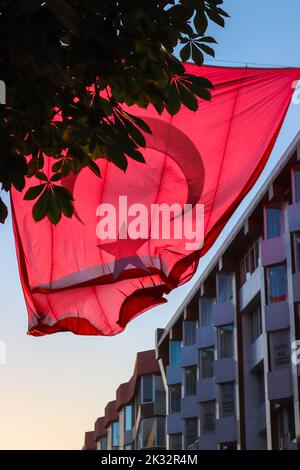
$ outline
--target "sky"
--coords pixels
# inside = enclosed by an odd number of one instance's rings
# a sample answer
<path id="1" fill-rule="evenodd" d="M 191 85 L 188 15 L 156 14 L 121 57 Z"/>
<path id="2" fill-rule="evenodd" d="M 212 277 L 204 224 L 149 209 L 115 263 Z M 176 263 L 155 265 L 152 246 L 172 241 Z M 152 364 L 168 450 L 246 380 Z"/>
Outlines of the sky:
<path id="1" fill-rule="evenodd" d="M 37 338 L 26 335 L 27 327 L 27 315 L 21 291 L 10 219 L 4 226 L 0 226 L 0 351 L 5 347 L 7 363 L 0 365 L 0 449 L 80 449 L 83 444 L 84 432 L 91 429 L 97 417 L 102 415 L 106 403 L 115 398 L 115 391 L 119 384 L 128 380 L 131 376 L 136 352 L 153 348 L 155 344 L 155 330 L 166 325 L 212 255 L 222 242 L 285 149 L 300 129 L 300 105 L 291 105 L 282 130 L 268 164 L 259 181 L 230 221 L 213 248 L 201 262 L 198 272 L 190 283 L 178 289 L 168 296 L 168 304 L 152 309 L 130 323 L 124 333 L 114 337 L 82 337 L 64 333 Z M 300 67 L 300 55 L 298 49 L 300 42 L 300 31 L 299 26 L 300 0 L 290 0 L 284 3 L 280 0 L 225 0 L 225 8 L 231 15 L 224 29 L 214 26 L 210 27 L 209 34 L 215 37 L 219 44 L 216 48 L 216 59 L 206 63 L 224 65 L 237 65 L 241 63 Z"/>

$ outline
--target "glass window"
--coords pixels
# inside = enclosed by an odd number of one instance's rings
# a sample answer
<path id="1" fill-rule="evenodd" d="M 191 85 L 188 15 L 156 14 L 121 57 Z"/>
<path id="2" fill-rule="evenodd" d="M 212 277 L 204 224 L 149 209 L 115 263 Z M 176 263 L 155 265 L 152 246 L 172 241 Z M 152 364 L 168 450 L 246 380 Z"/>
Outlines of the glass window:
<path id="1" fill-rule="evenodd" d="M 141 389 L 142 393 L 141 398 L 141 403 L 146 403 L 155 401 L 154 400 L 154 380 L 153 375 L 145 375 L 141 377 Z"/>
<path id="2" fill-rule="evenodd" d="M 112 447 L 115 448 L 119 446 L 119 422 L 117 421 L 112 423 Z"/>
<path id="3" fill-rule="evenodd" d="M 218 302 L 223 303 L 221 302 L 226 302 L 232 299 L 232 278 L 231 274 L 220 273 L 217 277 L 218 281 L 217 283 L 218 285 Z"/>
<path id="4" fill-rule="evenodd" d="M 169 446 L 170 450 L 182 450 L 182 434 L 173 434 L 169 435 Z"/>
<path id="5" fill-rule="evenodd" d="M 231 325 L 226 325 L 218 328 L 219 342 L 219 353 L 218 357 L 221 359 L 231 357 L 234 355 L 234 329 L 233 324 L 229 324 Z"/>
<path id="6" fill-rule="evenodd" d="M 156 418 L 156 426 L 157 434 L 156 445 L 159 447 L 165 447 L 165 438 L 166 434 L 165 423 L 165 418 L 161 417 L 157 417 L 159 418 Z"/>
<path id="7" fill-rule="evenodd" d="M 295 171 L 295 201 L 296 203 L 300 203 L 300 169 L 296 170 Z"/>
<path id="8" fill-rule="evenodd" d="M 190 346 L 195 344 L 196 342 L 196 325 L 197 327 L 196 321 L 187 321 L 187 320 L 183 322 L 183 332 L 184 346 Z"/>
<path id="9" fill-rule="evenodd" d="M 229 383 L 224 383 L 219 385 L 220 389 L 220 408 L 221 413 L 220 414 L 222 418 L 230 416 L 234 416 L 235 412 L 235 389 L 234 382 L 227 382 Z"/>
<path id="10" fill-rule="evenodd" d="M 138 440 L 140 448 L 146 448 L 165 447 L 165 419 L 161 417 L 157 418 L 149 418 L 142 420 L 140 427 L 139 434 L 139 440 Z"/>
<path id="11" fill-rule="evenodd" d="M 294 252 L 295 266 L 295 270 L 298 272 L 300 272 L 300 232 L 298 232 L 294 234 Z"/>
<path id="12" fill-rule="evenodd" d="M 283 263 L 282 265 L 278 265 L 267 268 L 268 274 L 268 295 L 269 303 L 272 303 L 286 300 L 287 296 L 287 286 L 286 271 L 286 267 Z"/>
<path id="13" fill-rule="evenodd" d="M 262 333 L 262 324 L 261 307 L 259 304 L 253 311 L 251 314 L 251 330 L 252 342 L 254 342 Z"/>
<path id="14" fill-rule="evenodd" d="M 214 376 L 214 348 L 206 348 L 200 350 L 200 374 L 201 378 L 209 378 Z"/>
<path id="15" fill-rule="evenodd" d="M 240 275 L 241 285 L 243 285 L 247 280 L 250 275 L 258 268 L 259 264 L 259 245 L 257 240 L 246 253 L 243 258 L 241 262 L 240 271 Z"/>
<path id="16" fill-rule="evenodd" d="M 197 394 L 196 393 L 196 392 L 197 370 L 195 365 L 192 367 L 185 368 L 185 396 L 189 396 Z"/>
<path id="17" fill-rule="evenodd" d="M 175 385 L 171 385 L 169 386 L 170 406 L 170 413 L 174 413 L 182 411 L 181 410 L 181 384 L 177 384 Z"/>
<path id="18" fill-rule="evenodd" d="M 263 405 L 265 402 L 265 384 L 264 375 L 264 371 L 262 368 L 257 374 L 257 381 L 258 399 L 258 405 L 259 407 Z"/>
<path id="19" fill-rule="evenodd" d="M 215 401 L 210 401 L 212 402 L 207 402 L 200 404 L 200 421 L 201 435 L 210 434 L 215 432 L 216 416 L 216 405 Z"/>
<path id="20" fill-rule="evenodd" d="M 100 449 L 103 450 L 107 450 L 107 436 L 103 436 L 105 437 L 101 437 L 100 440 Z"/>
<path id="21" fill-rule="evenodd" d="M 207 298 L 202 298 L 200 302 L 200 323 L 201 327 L 210 326 L 214 325 L 213 324 L 212 317 L 212 313 L 213 299 Z"/>
<path id="22" fill-rule="evenodd" d="M 186 448 L 197 440 L 198 436 L 198 419 L 196 418 L 190 418 L 185 420 L 185 446 Z"/>
<path id="23" fill-rule="evenodd" d="M 275 332 L 271 332 L 269 335 L 270 344 L 271 366 L 271 370 L 283 368 L 291 366 L 291 360 L 290 356 L 291 352 L 290 347 L 290 337 L 289 330 L 287 329 L 285 330 L 280 330 Z"/>
<path id="24" fill-rule="evenodd" d="M 266 210 L 267 235 L 267 239 L 270 239 L 281 236 L 283 230 L 282 223 L 283 223 L 282 216 L 282 208 L 280 207 L 267 207 Z"/>
<path id="25" fill-rule="evenodd" d="M 124 429 L 125 431 L 129 431 L 132 429 L 133 413 L 133 409 L 132 405 L 126 405 L 124 411 Z"/>
<path id="26" fill-rule="evenodd" d="M 181 344 L 181 341 L 177 341 L 174 340 L 170 341 L 170 364 L 174 365 L 180 363 Z"/>

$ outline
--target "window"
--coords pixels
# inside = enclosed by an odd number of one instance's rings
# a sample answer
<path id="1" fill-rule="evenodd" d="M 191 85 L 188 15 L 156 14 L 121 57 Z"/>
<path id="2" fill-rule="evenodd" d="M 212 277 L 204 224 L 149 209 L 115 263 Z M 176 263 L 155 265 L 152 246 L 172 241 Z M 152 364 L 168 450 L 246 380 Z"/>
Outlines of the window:
<path id="1" fill-rule="evenodd" d="M 202 298 L 200 302 L 200 323 L 201 327 L 212 326 L 213 324 L 212 317 L 212 313 L 213 299 L 207 298 Z"/>
<path id="2" fill-rule="evenodd" d="M 133 413 L 133 409 L 132 405 L 126 405 L 124 411 L 124 429 L 125 431 L 129 431 L 132 429 Z"/>
<path id="3" fill-rule="evenodd" d="M 253 343 L 262 333 L 262 324 L 261 307 L 259 304 L 253 311 L 251 314 L 251 337 Z"/>
<path id="4" fill-rule="evenodd" d="M 146 403 L 155 401 L 154 400 L 154 377 L 151 375 L 145 375 L 141 377 L 141 403 Z"/>
<path id="5" fill-rule="evenodd" d="M 287 296 L 287 287 L 286 270 L 286 266 L 283 264 L 267 268 L 268 278 L 268 299 L 269 303 L 279 302 L 286 300 Z"/>
<path id="6" fill-rule="evenodd" d="M 295 180 L 295 201 L 296 203 L 300 203 L 300 169 L 296 169 L 294 174 Z"/>
<path id="7" fill-rule="evenodd" d="M 128 444 L 124 446 L 124 450 L 132 450 L 133 448 L 132 444 Z"/>
<path id="8" fill-rule="evenodd" d="M 118 448 L 119 446 L 119 423 L 120 422 L 116 421 L 112 423 L 112 447 L 114 448 Z"/>
<path id="9" fill-rule="evenodd" d="M 184 346 L 190 346 L 195 344 L 196 342 L 196 321 L 187 321 L 187 320 L 183 322 L 183 332 Z"/>
<path id="10" fill-rule="evenodd" d="M 174 385 L 170 385 L 169 387 L 170 407 L 170 413 L 176 413 L 181 411 L 181 384 L 178 384 Z"/>
<path id="11" fill-rule="evenodd" d="M 214 376 L 214 348 L 206 348 L 200 350 L 200 377 L 203 378 L 210 378 Z"/>
<path id="12" fill-rule="evenodd" d="M 247 280 L 250 275 L 258 268 L 259 264 L 259 244 L 257 240 L 246 253 L 241 261 L 240 274 L 241 285 L 243 285 Z"/>
<path id="13" fill-rule="evenodd" d="M 138 441 L 140 449 L 144 448 L 146 449 L 148 448 L 165 447 L 165 420 L 162 416 L 157 418 L 151 418 L 143 419 L 140 426 L 139 433 Z"/>
<path id="14" fill-rule="evenodd" d="M 257 374 L 257 387 L 258 395 L 257 393 L 258 399 L 258 407 L 263 406 L 261 405 L 265 404 L 265 384 L 264 375 L 264 371 L 262 368 Z"/>
<path id="15" fill-rule="evenodd" d="M 231 274 L 220 273 L 217 277 L 218 291 L 218 302 L 223 303 L 221 302 L 226 302 L 232 299 L 232 278 Z"/>
<path id="16" fill-rule="evenodd" d="M 281 236 L 281 235 L 283 231 L 283 219 L 282 208 L 280 207 L 267 207 L 266 210 L 266 219 L 267 229 L 266 231 L 267 239 L 270 239 Z"/>
<path id="17" fill-rule="evenodd" d="M 293 402 L 284 406 L 280 405 L 275 414 L 276 418 L 278 442 L 280 449 L 287 449 L 290 442 L 294 439 L 296 435 L 295 430 L 295 422 L 294 409 Z"/>
<path id="18" fill-rule="evenodd" d="M 201 435 L 210 434 L 215 432 L 216 416 L 216 403 L 213 401 L 209 402 L 207 402 L 200 404 L 200 421 Z"/>
<path id="19" fill-rule="evenodd" d="M 181 450 L 182 448 L 182 434 L 172 434 L 170 435 L 169 436 L 169 446 L 170 450 Z"/>
<path id="20" fill-rule="evenodd" d="M 181 342 L 182 341 L 177 341 L 173 340 L 171 341 L 170 342 L 170 364 L 174 365 L 180 363 Z"/>
<path id="21" fill-rule="evenodd" d="M 235 389 L 234 382 L 227 382 L 229 383 L 224 383 L 219 385 L 220 389 L 220 414 L 222 418 L 230 416 L 234 416 L 235 412 Z"/>
<path id="22" fill-rule="evenodd" d="M 269 335 L 270 344 L 271 366 L 271 370 L 274 370 L 291 366 L 291 362 L 290 353 L 291 355 L 290 346 L 290 340 L 289 329 L 284 330 L 280 330 L 275 332 L 271 332 Z"/>
<path id="23" fill-rule="evenodd" d="M 185 368 L 185 396 L 189 396 L 197 394 L 196 393 L 196 388 L 197 374 L 197 370 L 195 366 L 191 367 Z"/>
<path id="24" fill-rule="evenodd" d="M 226 325 L 218 328 L 218 337 L 219 341 L 218 350 L 219 354 L 218 355 L 220 359 L 231 357 L 234 355 L 234 338 L 233 334 L 234 332 L 234 328 L 232 324 L 228 325 Z"/>
<path id="25" fill-rule="evenodd" d="M 294 260 L 295 270 L 298 272 L 300 272 L 300 232 L 298 232 L 294 234 Z"/>
<path id="26" fill-rule="evenodd" d="M 190 418 L 185 420 L 185 448 L 192 444 L 197 440 L 198 436 L 198 419 L 196 418 Z"/>
<path id="27" fill-rule="evenodd" d="M 97 450 L 107 450 L 107 436 L 104 436 L 100 438 L 97 442 Z"/>

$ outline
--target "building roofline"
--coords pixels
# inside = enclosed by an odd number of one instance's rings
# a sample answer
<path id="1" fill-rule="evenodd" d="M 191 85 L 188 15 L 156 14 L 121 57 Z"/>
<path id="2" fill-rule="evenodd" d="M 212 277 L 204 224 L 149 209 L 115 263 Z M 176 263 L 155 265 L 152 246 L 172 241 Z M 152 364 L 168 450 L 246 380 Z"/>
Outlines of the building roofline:
<path id="1" fill-rule="evenodd" d="M 180 318 L 185 307 L 192 299 L 201 285 L 212 271 L 216 265 L 219 259 L 228 248 L 239 232 L 242 229 L 245 222 L 260 202 L 268 190 L 269 187 L 281 172 L 292 157 L 297 148 L 297 144 L 300 143 L 300 130 L 298 132 L 283 154 L 279 161 L 274 167 L 247 207 L 222 244 L 222 246 L 216 251 L 208 265 L 200 275 L 199 279 L 195 283 L 188 294 L 181 303 L 164 329 L 163 333 L 161 334 L 157 343 L 158 347 L 163 342 L 169 333 L 170 330 L 179 319 Z"/>

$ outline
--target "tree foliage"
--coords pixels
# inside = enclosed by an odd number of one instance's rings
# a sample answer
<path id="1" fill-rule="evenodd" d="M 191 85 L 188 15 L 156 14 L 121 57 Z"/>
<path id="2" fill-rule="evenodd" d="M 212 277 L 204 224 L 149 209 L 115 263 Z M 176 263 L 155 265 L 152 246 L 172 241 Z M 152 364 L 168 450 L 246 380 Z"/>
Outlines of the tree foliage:
<path id="1" fill-rule="evenodd" d="M 136 104 L 144 109 L 151 103 L 160 114 L 165 109 L 172 115 L 178 112 L 182 104 L 194 111 L 198 106 L 198 98 L 209 100 L 212 84 L 206 79 L 187 74 L 181 62 L 174 55 L 175 48 L 179 45 L 181 61 L 185 62 L 191 59 L 198 65 L 203 64 L 204 54 L 214 55 L 213 45 L 216 41 L 205 33 L 210 21 L 224 27 L 224 18 L 228 16 L 222 8 L 223 0 L 48 0 L 0 0 L 0 78 L 6 84 L 6 104 L 0 105 L 0 181 L 3 190 L 8 191 L 13 187 L 20 191 L 24 189 L 26 178 L 37 177 L 41 182 L 27 191 L 24 199 L 35 200 L 33 216 L 36 221 L 47 217 L 56 224 L 63 214 L 70 218 L 73 213 L 73 197 L 63 185 L 63 178 L 71 172 L 76 174 L 85 166 L 101 177 L 96 160 L 104 157 L 125 171 L 130 158 L 143 162 L 143 157 L 139 149 L 146 145 L 143 133 L 152 132 L 145 123 L 122 109 L 123 102 L 129 106 Z M 0 221 L 4 222 L 8 211 L 0 197 Z M 52 176 L 49 181 L 42 169 L 47 165 L 52 167 Z"/>

